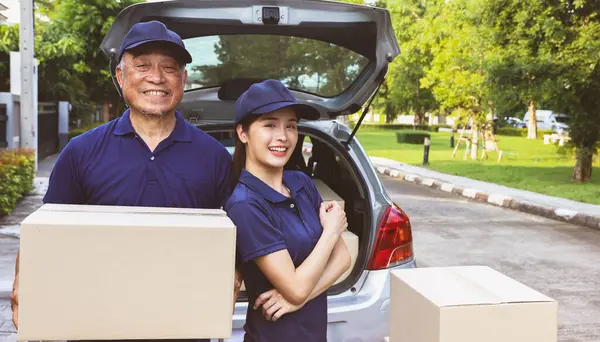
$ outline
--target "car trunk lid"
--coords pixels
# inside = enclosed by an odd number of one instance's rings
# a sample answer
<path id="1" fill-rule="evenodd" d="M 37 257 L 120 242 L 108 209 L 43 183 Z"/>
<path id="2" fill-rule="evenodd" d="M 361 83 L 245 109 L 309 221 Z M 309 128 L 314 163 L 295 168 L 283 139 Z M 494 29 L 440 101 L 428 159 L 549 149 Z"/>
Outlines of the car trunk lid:
<path id="1" fill-rule="evenodd" d="M 367 6 L 331 1 L 309 0 L 271 0 L 267 1 L 245 0 L 179 0 L 174 1 L 139 3 L 126 8 L 118 15 L 101 45 L 101 49 L 111 60 L 111 73 L 114 79 L 116 62 L 115 57 L 123 38 L 134 23 L 159 19 L 182 37 L 194 60 L 187 68 L 189 77 L 181 107 L 190 117 L 205 121 L 233 120 L 233 102 L 250 84 L 269 78 L 279 79 L 294 92 L 299 101 L 312 104 L 320 110 L 322 120 L 356 113 L 372 98 L 385 76 L 388 65 L 399 53 L 388 10 Z"/>

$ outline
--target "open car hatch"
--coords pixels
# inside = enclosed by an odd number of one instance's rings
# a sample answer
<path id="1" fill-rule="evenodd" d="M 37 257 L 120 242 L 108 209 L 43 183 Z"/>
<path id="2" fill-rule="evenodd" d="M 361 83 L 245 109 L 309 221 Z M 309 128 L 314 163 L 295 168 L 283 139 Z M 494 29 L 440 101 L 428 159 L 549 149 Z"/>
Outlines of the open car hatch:
<path id="1" fill-rule="evenodd" d="M 113 79 L 117 62 L 115 58 L 121 42 L 134 23 L 159 19 L 182 37 L 193 58 L 193 62 L 187 65 L 188 77 L 180 110 L 199 120 L 233 120 L 233 102 L 250 84 L 270 78 L 279 79 L 291 89 L 299 101 L 312 104 L 320 110 L 322 119 L 329 119 L 358 112 L 375 93 L 385 76 L 388 65 L 400 52 L 393 30 L 389 13 L 386 9 L 333 1 L 311 0 L 179 0 L 173 1 L 139 3 L 124 9 L 117 17 L 101 45 L 101 49 L 109 57 Z"/>

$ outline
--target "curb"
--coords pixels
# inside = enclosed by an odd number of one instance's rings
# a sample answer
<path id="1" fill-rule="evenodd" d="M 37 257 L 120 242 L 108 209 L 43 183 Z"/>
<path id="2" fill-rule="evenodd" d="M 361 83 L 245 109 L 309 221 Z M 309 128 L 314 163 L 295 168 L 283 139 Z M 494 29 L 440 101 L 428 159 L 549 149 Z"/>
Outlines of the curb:
<path id="1" fill-rule="evenodd" d="M 500 194 L 490 194 L 480 190 L 471 188 L 466 188 L 450 183 L 443 182 L 430 178 L 423 177 L 419 175 L 407 173 L 400 170 L 390 168 L 386 166 L 379 166 L 374 163 L 375 168 L 379 173 L 413 183 L 434 188 L 443 191 L 456 194 L 469 199 L 501 207 L 535 215 L 563 222 L 582 226 L 596 230 L 600 230 L 600 217 L 590 215 L 582 213 L 569 209 L 551 207 L 516 199 Z"/>
<path id="2" fill-rule="evenodd" d="M 0 300 L 10 300 L 10 297 L 12 292 L 12 288 L 0 288 Z"/>
<path id="3" fill-rule="evenodd" d="M 0 299 L 10 299 L 10 298 L 12 291 L 12 281 L 0 281 Z"/>

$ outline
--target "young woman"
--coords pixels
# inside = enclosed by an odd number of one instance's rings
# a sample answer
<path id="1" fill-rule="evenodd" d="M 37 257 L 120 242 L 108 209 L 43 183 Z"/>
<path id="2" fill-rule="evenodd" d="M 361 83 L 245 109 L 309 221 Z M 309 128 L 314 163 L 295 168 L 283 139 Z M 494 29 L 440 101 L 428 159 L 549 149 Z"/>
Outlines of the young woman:
<path id="1" fill-rule="evenodd" d="M 299 171 L 283 170 L 298 141 L 297 120 L 319 118 L 317 110 L 309 106 L 299 104 L 289 90 L 279 81 L 268 80 L 253 85 L 237 100 L 235 107 L 236 142 L 234 156 L 234 174 L 239 181 L 224 208 L 237 227 L 237 249 L 238 267 L 243 277 L 249 301 L 249 307 L 246 318 L 244 342 L 260 342 L 321 342 L 327 340 L 327 299 L 326 290 L 350 267 L 350 255 L 340 234 L 348 227 L 345 213 L 337 202 L 324 203 L 310 177 Z"/>

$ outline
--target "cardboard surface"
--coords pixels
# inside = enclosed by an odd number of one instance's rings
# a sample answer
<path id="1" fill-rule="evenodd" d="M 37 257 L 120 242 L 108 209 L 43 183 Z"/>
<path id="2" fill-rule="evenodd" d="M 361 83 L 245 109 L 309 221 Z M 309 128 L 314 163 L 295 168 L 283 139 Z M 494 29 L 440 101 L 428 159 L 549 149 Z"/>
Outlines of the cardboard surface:
<path id="1" fill-rule="evenodd" d="M 49 203 L 42 206 L 37 210 L 43 211 L 64 212 L 83 212 L 106 213 L 145 213 L 156 214 L 160 213 L 165 214 L 171 214 L 180 215 L 184 214 L 191 215 L 198 215 L 207 216 L 211 215 L 216 216 L 222 216 L 226 213 L 220 209 L 205 209 L 183 208 L 161 207 L 122 206 L 89 205 L 57 204 Z"/>
<path id="2" fill-rule="evenodd" d="M 441 267 L 421 268 L 391 271 L 390 342 L 506 342 L 550 342 L 557 341 L 557 303 L 552 299 L 503 274 L 484 266 L 463 266 L 459 267 Z"/>
<path id="3" fill-rule="evenodd" d="M 18 340 L 138 339 L 225 338 L 231 336 L 233 299 L 235 227 L 223 211 L 195 209 L 184 209 L 180 215 L 177 209 L 153 208 L 44 205 L 21 223 L 20 272 L 20 300 Z"/>
<path id="4" fill-rule="evenodd" d="M 352 271 L 355 265 L 357 259 L 359 247 L 359 241 L 358 236 L 353 233 L 349 231 L 342 232 L 342 237 L 348 249 L 351 259 L 351 264 L 348 270 L 343 274 L 338 279 L 333 285 L 340 283 L 346 279 Z"/>
<path id="5" fill-rule="evenodd" d="M 342 208 L 345 208 L 345 203 L 343 199 L 328 186 L 321 180 L 317 178 L 312 179 L 324 202 L 325 201 L 338 201 Z"/>

